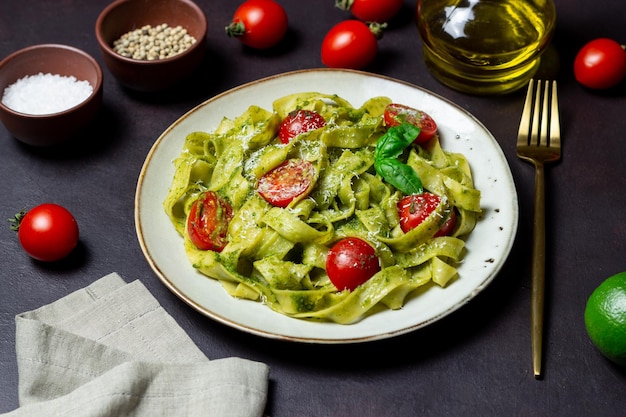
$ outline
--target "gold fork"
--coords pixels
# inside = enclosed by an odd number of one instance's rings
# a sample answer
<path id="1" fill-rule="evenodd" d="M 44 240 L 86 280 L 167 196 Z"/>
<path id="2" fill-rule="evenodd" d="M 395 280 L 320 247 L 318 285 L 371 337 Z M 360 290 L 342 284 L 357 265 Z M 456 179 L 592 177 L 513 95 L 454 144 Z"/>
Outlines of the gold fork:
<path id="1" fill-rule="evenodd" d="M 535 168 L 535 188 L 533 234 L 531 297 L 531 336 L 533 369 L 535 378 L 540 378 L 542 370 L 542 347 L 545 288 L 545 195 L 544 164 L 559 160 L 561 153 L 560 128 L 556 81 L 542 81 L 530 80 L 518 133 L 517 148 L 517 156 L 533 164 Z"/>

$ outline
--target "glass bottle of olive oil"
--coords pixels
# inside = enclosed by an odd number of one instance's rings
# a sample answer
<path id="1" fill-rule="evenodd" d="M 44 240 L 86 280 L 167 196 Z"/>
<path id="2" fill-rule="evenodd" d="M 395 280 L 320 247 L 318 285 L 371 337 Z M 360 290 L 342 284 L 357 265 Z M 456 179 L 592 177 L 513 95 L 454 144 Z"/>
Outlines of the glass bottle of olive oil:
<path id="1" fill-rule="evenodd" d="M 538 68 L 541 54 L 549 43 L 553 33 L 556 19 L 555 7 L 552 0 L 419 0 L 417 7 L 417 27 L 423 42 L 423 53 L 426 66 L 439 81 L 456 90 L 476 94 L 505 94 L 525 86 Z"/>

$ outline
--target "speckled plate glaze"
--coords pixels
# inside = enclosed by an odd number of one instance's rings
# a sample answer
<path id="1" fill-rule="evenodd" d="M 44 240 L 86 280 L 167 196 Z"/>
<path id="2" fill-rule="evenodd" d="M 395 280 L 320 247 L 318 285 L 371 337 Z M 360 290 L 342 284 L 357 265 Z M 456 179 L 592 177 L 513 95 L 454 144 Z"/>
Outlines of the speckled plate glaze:
<path id="1" fill-rule="evenodd" d="M 503 153 L 493 136 L 477 119 L 454 103 L 414 85 L 382 76 L 349 70 L 315 69 L 281 74 L 243 85 L 211 98 L 189 111 L 162 133 L 148 154 L 139 177 L 135 202 L 136 231 L 141 248 L 150 266 L 165 286 L 194 309 L 219 322 L 249 333 L 269 338 L 310 343 L 350 343 L 371 341 L 400 335 L 428 325 L 459 309 L 484 289 L 500 271 L 513 246 L 518 224 L 518 200 L 510 169 Z M 463 153 L 468 159 L 472 168 L 476 187 L 481 190 L 483 215 L 468 239 L 465 257 L 458 269 L 459 277 L 444 289 L 433 286 L 413 297 L 399 311 L 380 310 L 357 323 L 349 325 L 298 320 L 277 313 L 258 302 L 237 299 L 228 295 L 218 282 L 202 275 L 193 269 L 185 254 L 181 237 L 176 233 L 162 207 L 174 172 L 173 160 L 180 154 L 187 133 L 201 130 L 212 131 L 224 116 L 233 118 L 241 114 L 252 104 L 270 109 L 273 100 L 286 95 L 304 91 L 315 91 L 339 95 L 358 107 L 369 98 L 385 94 L 394 101 L 424 110 L 437 121 L 443 149 Z"/>

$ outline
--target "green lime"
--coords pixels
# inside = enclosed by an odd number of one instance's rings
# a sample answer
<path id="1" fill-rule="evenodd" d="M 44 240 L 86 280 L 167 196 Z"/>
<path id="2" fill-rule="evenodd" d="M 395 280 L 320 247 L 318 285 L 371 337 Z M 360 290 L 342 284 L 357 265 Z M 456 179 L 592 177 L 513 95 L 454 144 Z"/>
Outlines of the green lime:
<path id="1" fill-rule="evenodd" d="M 584 315 L 586 329 L 591 340 L 601 353 L 612 361 L 626 367 L 626 272 L 622 272 L 605 279 L 592 293 L 587 302 Z"/>

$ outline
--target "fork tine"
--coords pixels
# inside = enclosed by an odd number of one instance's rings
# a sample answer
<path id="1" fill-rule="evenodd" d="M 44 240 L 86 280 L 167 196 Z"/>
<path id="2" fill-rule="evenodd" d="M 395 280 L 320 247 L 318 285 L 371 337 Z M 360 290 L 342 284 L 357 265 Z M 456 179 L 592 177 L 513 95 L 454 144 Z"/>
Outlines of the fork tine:
<path id="1" fill-rule="evenodd" d="M 560 147 L 561 142 L 560 135 L 560 125 L 558 104 L 557 89 L 557 82 L 553 80 L 552 87 L 552 98 L 550 114 L 551 115 L 550 122 L 550 146 Z"/>
<path id="2" fill-rule="evenodd" d="M 541 120 L 546 120 L 542 115 L 541 109 L 542 103 L 541 97 L 542 93 L 541 84 L 541 80 L 538 80 L 536 85 L 532 119 L 531 131 L 530 144 L 535 146 L 540 144 L 541 136 Z"/>
<path id="3" fill-rule="evenodd" d="M 542 110 L 540 114 L 536 115 L 537 119 L 541 118 L 540 122 L 541 124 L 541 128 L 539 136 L 539 146 L 548 146 L 549 142 L 548 123 L 551 115 L 548 113 L 551 111 L 550 102 L 550 82 L 545 80 L 544 85 L 544 89 L 542 105 Z M 538 102 L 541 88 L 538 88 L 537 96 Z"/>
<path id="4" fill-rule="evenodd" d="M 532 108 L 534 91 L 534 79 L 531 79 L 529 82 L 525 101 L 521 118 L 519 128 L 518 135 L 518 139 L 517 146 L 528 146 L 530 127 L 530 122 L 532 118 L 533 110 Z"/>
<path id="5" fill-rule="evenodd" d="M 523 109 L 518 132 L 517 147 L 532 146 L 560 148 L 560 125 L 558 105 L 557 86 L 557 81 L 546 81 L 530 79 Z"/>

